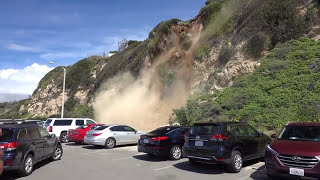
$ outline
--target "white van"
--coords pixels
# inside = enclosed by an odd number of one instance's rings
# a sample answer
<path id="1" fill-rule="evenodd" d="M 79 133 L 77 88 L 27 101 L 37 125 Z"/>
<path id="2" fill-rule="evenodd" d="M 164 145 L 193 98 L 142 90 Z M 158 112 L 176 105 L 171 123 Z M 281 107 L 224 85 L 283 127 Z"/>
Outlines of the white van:
<path id="1" fill-rule="evenodd" d="M 54 134 L 59 138 L 60 136 L 61 141 L 64 142 L 68 142 L 66 136 L 69 129 L 75 129 L 80 126 L 88 124 L 94 124 L 96 123 L 94 120 L 85 118 L 51 118 L 47 119 L 43 126 L 49 133 L 50 134 Z"/>

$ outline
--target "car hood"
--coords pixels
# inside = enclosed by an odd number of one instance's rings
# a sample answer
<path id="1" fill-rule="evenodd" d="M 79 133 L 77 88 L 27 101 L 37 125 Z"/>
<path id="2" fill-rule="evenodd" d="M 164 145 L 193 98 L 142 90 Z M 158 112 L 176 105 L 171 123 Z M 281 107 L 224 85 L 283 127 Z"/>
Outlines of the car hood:
<path id="1" fill-rule="evenodd" d="M 320 142 L 305 141 L 289 140 L 284 140 L 276 139 L 270 146 L 271 148 L 280 154 L 292 155 L 305 156 L 311 156 L 309 157 L 319 156 L 320 154 Z"/>

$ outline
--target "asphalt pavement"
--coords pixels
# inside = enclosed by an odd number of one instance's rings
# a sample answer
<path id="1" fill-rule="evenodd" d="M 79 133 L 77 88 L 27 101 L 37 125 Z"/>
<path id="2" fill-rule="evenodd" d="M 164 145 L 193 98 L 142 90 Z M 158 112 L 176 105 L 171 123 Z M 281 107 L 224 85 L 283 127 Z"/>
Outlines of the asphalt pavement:
<path id="1" fill-rule="evenodd" d="M 172 161 L 165 158 L 158 158 L 150 157 L 143 153 L 139 153 L 136 146 L 124 146 L 113 149 L 105 149 L 87 145 L 76 145 L 72 143 L 63 144 L 64 154 L 61 160 L 53 162 L 46 160 L 36 165 L 33 173 L 27 177 L 19 177 L 16 172 L 5 172 L 0 178 L 0 180 L 86 180 L 101 179 L 124 180 L 136 179 L 161 180 L 203 180 L 207 179 L 224 180 L 247 180 L 251 179 L 258 180 L 268 180 L 264 172 L 264 163 L 257 161 L 252 161 L 245 163 L 245 166 L 240 173 L 227 173 L 222 165 L 210 165 L 206 164 L 198 166 L 193 166 L 189 164 L 188 159 L 182 159 L 178 161 Z"/>

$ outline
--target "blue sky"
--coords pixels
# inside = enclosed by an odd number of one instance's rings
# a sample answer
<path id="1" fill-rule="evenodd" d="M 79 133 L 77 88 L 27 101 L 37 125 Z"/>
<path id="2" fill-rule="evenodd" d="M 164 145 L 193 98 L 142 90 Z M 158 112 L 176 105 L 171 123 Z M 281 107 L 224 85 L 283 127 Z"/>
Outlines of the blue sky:
<path id="1" fill-rule="evenodd" d="M 70 65 L 83 58 L 117 49 L 117 42 L 124 38 L 138 40 L 142 40 L 146 39 L 149 33 L 156 25 L 162 21 L 174 18 L 188 20 L 195 17 L 207 0 L 113 0 L 22 0 L 0 0 L 0 93 L 10 93 L 31 94 L 42 77 L 55 66 L 64 65 Z M 48 61 L 53 61 L 55 64 L 49 66 Z"/>
<path id="2" fill-rule="evenodd" d="M 134 0 L 119 0 L 115 1 L 107 0 L 62 0 L 58 1 L 40 0 L 29 0 L 25 1 L 15 0 L 0 0 L 0 65 L 1 69 L 14 68 L 23 68 L 34 63 L 45 64 L 49 61 L 54 61 L 56 65 L 68 65 L 72 64 L 78 60 L 92 54 L 102 54 L 103 51 L 108 51 L 116 49 L 118 41 L 123 38 L 142 40 L 146 38 L 151 29 L 156 26 L 159 22 L 173 18 L 178 18 L 184 20 L 188 20 L 196 16 L 200 9 L 204 4 L 206 0 Z"/>

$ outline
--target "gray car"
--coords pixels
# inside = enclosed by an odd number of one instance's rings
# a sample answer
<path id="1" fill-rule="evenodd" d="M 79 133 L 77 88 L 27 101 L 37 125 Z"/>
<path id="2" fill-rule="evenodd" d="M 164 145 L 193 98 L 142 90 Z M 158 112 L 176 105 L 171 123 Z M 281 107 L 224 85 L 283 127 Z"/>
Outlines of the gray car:
<path id="1" fill-rule="evenodd" d="M 96 129 L 88 131 L 84 139 L 84 143 L 87 144 L 93 145 L 104 146 L 107 148 L 112 148 L 118 145 L 135 144 L 137 144 L 140 137 L 140 135 L 145 134 L 145 132 L 140 131 L 136 131 L 136 130 L 129 126 L 123 125 L 105 125 L 103 126 L 97 127 Z"/>

